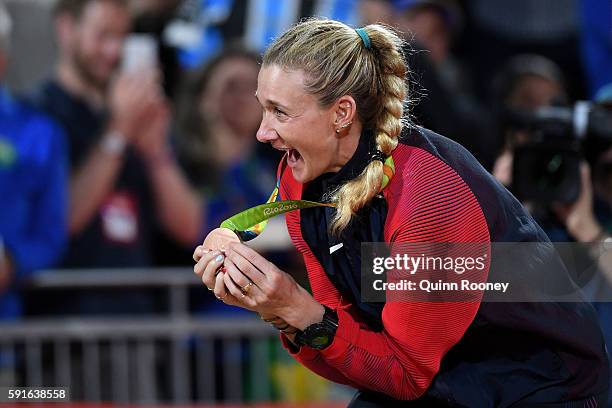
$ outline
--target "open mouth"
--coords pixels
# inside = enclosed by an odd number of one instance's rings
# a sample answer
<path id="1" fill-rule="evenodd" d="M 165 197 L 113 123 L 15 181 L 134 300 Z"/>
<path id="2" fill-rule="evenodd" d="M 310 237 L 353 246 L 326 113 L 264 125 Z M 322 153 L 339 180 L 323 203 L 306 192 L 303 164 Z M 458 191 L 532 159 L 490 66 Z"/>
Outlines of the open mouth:
<path id="1" fill-rule="evenodd" d="M 287 162 L 290 167 L 294 167 L 301 158 L 301 156 L 299 152 L 295 149 L 290 149 L 288 150 L 287 151 Z"/>
<path id="2" fill-rule="evenodd" d="M 286 153 L 287 161 L 287 163 L 289 167 L 293 167 L 302 159 L 301 155 L 297 149 L 295 149 L 288 147 L 278 147 L 272 146 L 276 149 L 282 151 Z"/>

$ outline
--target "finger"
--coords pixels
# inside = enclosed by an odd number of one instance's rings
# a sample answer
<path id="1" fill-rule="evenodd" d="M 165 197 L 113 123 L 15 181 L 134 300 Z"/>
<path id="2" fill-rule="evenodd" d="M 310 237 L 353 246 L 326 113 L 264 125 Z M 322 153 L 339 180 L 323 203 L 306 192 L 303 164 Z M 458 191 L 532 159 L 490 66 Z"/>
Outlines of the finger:
<path id="1" fill-rule="evenodd" d="M 241 307 L 245 306 L 234 296 L 230 293 L 225 284 L 224 279 L 224 274 L 219 274 L 216 278 L 215 288 L 214 290 L 216 294 L 217 299 L 228 305 L 236 306 Z"/>
<path id="2" fill-rule="evenodd" d="M 590 193 L 591 189 L 591 183 L 590 168 L 588 164 L 583 162 L 584 163 L 581 163 L 580 171 L 581 175 L 582 189 L 588 193 Z"/>
<path id="3" fill-rule="evenodd" d="M 230 305 L 245 308 L 249 310 L 253 309 L 252 305 L 249 306 L 242 302 L 230 293 L 227 289 L 225 285 L 224 278 L 224 274 L 219 274 L 216 278 L 215 289 L 213 290 L 221 295 L 215 295 L 217 299 L 228 305 Z"/>
<path id="4" fill-rule="evenodd" d="M 225 257 L 218 251 L 214 251 L 210 261 L 206 266 L 202 275 L 202 280 L 205 285 L 210 288 L 214 286 L 215 280 L 217 274 L 217 270 L 222 267 Z"/>
<path id="5" fill-rule="evenodd" d="M 223 280 L 223 275 L 225 274 L 219 273 L 215 278 L 215 280 L 213 292 L 217 298 L 217 299 L 222 300 L 224 301 L 229 295 L 229 293 L 226 288 L 225 284 Z"/>
<path id="6" fill-rule="evenodd" d="M 264 272 L 264 268 L 269 268 L 270 263 L 264 258 L 254 251 L 252 251 L 254 255 L 251 255 L 251 260 L 236 249 L 244 247 L 249 248 L 242 244 L 237 244 L 230 245 L 230 250 L 226 256 L 232 261 L 240 271 L 258 286 L 263 287 L 266 282 L 266 276 Z M 263 261 L 259 262 L 254 260 L 260 257 Z"/>
<path id="7" fill-rule="evenodd" d="M 226 288 L 232 296 L 236 298 L 240 303 L 245 305 L 248 307 L 255 307 L 256 303 L 249 296 L 245 295 L 242 291 L 232 279 L 229 274 L 223 274 L 223 279 Z"/>
<path id="8" fill-rule="evenodd" d="M 243 244 L 244 243 L 235 242 L 230 244 L 230 249 L 238 253 L 239 254 L 260 270 L 263 271 L 269 266 L 270 262 L 265 258 L 251 248 Z"/>
<path id="9" fill-rule="evenodd" d="M 227 256 L 227 263 L 231 262 L 234 271 L 236 271 L 246 279 L 253 282 L 257 286 L 261 288 L 266 285 L 266 278 L 264 274 L 256 268 L 244 258 L 240 255 L 234 252 L 230 251 Z M 242 280 L 239 282 L 237 281 L 238 284 L 242 284 Z M 238 279 L 241 278 L 237 275 Z M 233 274 L 231 278 L 234 278 Z M 245 282 L 245 284 L 249 282 Z"/>
<path id="10" fill-rule="evenodd" d="M 194 251 L 193 256 L 194 261 L 197 262 L 200 260 L 203 255 L 209 252 L 210 252 L 210 250 L 203 247 L 205 246 L 202 245 L 198 245 Z"/>
<path id="11" fill-rule="evenodd" d="M 197 262 L 194 266 L 194 273 L 199 276 L 201 276 L 204 272 L 206 267 L 210 261 L 216 257 L 219 253 L 210 252 L 205 254 L 197 261 Z"/>
<path id="12" fill-rule="evenodd" d="M 256 284 L 254 283 L 239 270 L 231 260 L 227 259 L 224 264 L 226 268 L 226 273 L 232 280 L 240 289 L 244 293 L 244 289 L 248 287 L 247 295 L 253 297 L 253 298 L 257 297 L 257 291 L 259 290 Z"/>

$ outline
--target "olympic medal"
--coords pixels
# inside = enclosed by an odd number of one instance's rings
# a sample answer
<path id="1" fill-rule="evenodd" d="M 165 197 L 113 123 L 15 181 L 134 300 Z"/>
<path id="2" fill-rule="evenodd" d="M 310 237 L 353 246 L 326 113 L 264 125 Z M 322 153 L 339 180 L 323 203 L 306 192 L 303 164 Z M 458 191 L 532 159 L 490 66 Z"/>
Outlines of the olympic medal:
<path id="1" fill-rule="evenodd" d="M 225 228 L 216 228 L 208 234 L 203 243 L 203 245 L 206 249 L 213 250 L 225 251 L 229 246 L 233 242 L 240 242 L 239 238 L 234 232 L 229 229 Z"/>

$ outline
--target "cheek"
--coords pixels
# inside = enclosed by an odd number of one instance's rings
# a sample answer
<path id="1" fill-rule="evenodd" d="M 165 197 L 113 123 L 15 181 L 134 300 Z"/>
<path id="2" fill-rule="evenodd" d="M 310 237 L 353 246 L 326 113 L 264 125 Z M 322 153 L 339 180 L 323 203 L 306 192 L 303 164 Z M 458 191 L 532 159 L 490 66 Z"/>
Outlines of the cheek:
<path id="1" fill-rule="evenodd" d="M 296 137 L 296 143 L 300 143 L 304 148 L 304 155 L 311 159 L 315 159 L 316 163 L 325 163 L 329 158 L 333 151 L 333 146 L 330 145 L 329 131 L 324 118 L 317 117 L 301 125 L 299 136 Z"/>
<path id="2" fill-rule="evenodd" d="M 78 30 L 77 38 L 75 42 L 81 50 L 87 51 L 92 49 L 96 47 L 96 45 L 100 43 L 102 38 L 98 31 L 92 28 L 82 27 L 82 29 Z"/>
<path id="3" fill-rule="evenodd" d="M 312 173 L 315 177 L 327 171 L 330 167 L 330 165 L 333 161 L 334 147 L 325 142 L 323 138 L 317 135 L 310 134 L 302 139 L 308 143 L 302 154 L 306 168 Z"/>

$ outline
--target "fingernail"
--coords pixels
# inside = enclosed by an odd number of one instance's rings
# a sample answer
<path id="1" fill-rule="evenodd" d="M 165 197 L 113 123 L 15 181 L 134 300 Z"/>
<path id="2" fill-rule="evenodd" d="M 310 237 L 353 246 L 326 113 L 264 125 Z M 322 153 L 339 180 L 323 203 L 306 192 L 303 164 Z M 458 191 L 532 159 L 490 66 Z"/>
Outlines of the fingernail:
<path id="1" fill-rule="evenodd" d="M 224 256 L 221 254 L 220 254 L 218 255 L 214 258 L 214 261 L 217 263 L 222 263 L 224 259 Z"/>

